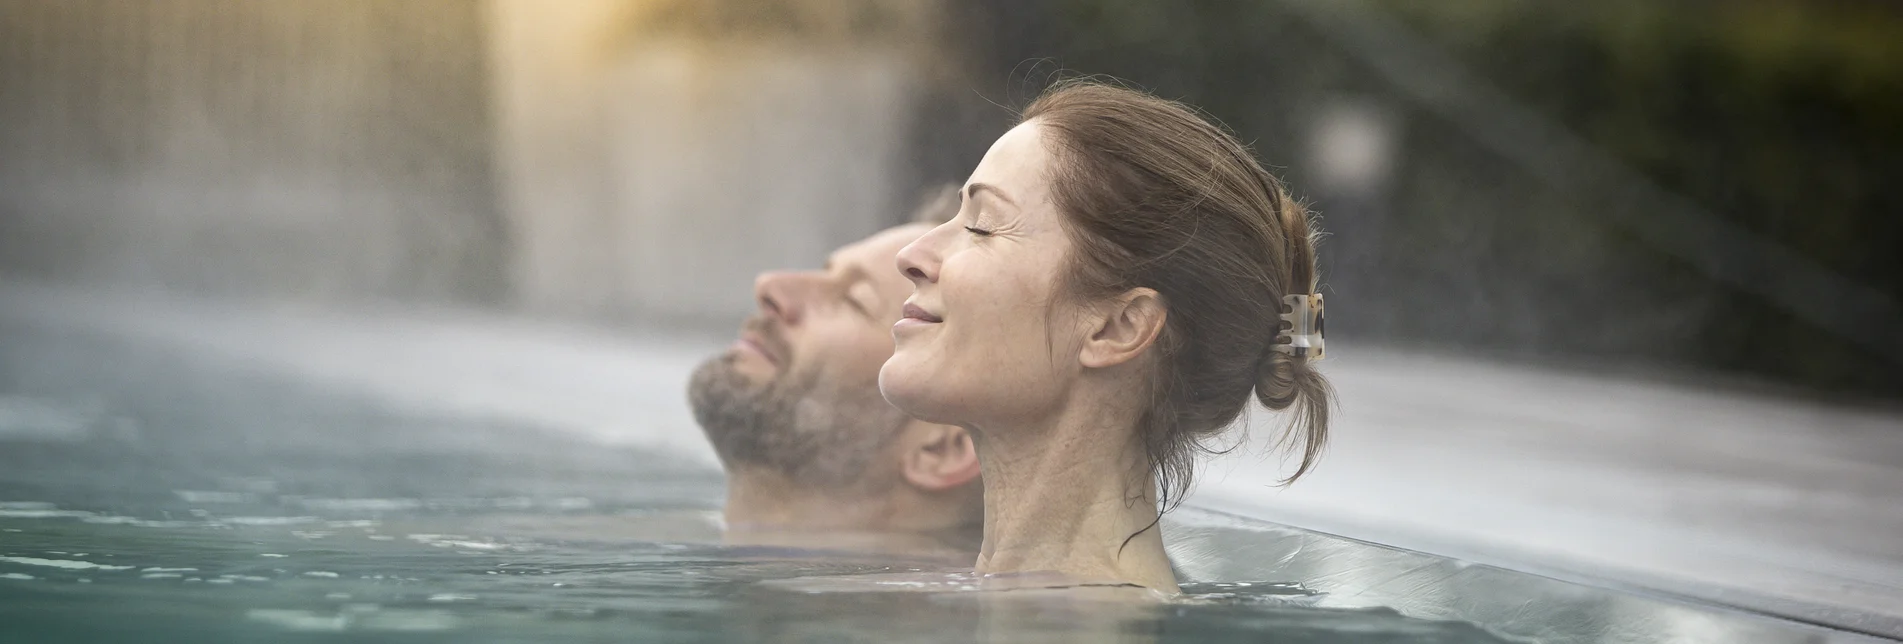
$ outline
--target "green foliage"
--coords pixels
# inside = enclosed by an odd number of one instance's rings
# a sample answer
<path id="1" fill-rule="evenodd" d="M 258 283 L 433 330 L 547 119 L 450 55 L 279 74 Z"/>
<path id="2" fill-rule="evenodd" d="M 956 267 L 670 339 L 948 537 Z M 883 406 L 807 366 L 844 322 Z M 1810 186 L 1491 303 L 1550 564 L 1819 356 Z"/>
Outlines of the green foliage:
<path id="1" fill-rule="evenodd" d="M 1328 278 L 1341 295 L 1341 330 L 1359 335 L 1496 352 L 1726 369 L 1817 387 L 1893 395 L 1903 392 L 1903 367 L 1872 356 L 1755 297 L 1719 284 L 1665 249 L 1649 247 L 1602 216 L 1606 207 L 1634 207 L 1550 187 L 1415 105 L 1412 98 L 1380 81 L 1358 58 L 1276 2 L 1053 0 L 1048 25 L 1015 36 L 1035 44 L 1026 52 L 1064 68 L 1112 75 L 1204 108 L 1255 143 L 1257 154 L 1299 189 L 1312 185 L 1305 173 L 1306 134 L 1321 103 L 1344 96 L 1390 106 L 1404 125 L 1395 175 L 1382 208 L 1356 210 L 1319 194 L 1324 226 L 1338 233 L 1323 253 L 1339 259 Z M 1903 194 L 1892 185 L 1903 176 L 1903 10 L 1890 3 L 1798 0 L 1686 1 L 1382 0 L 1380 4 L 1485 80 L 1673 192 L 1739 227 L 1757 232 L 1853 281 L 1903 300 Z M 1042 77 L 1013 81 L 1035 87 Z"/>
<path id="2" fill-rule="evenodd" d="M 1903 217 L 1903 198 L 1886 184 L 1903 175 L 1903 11 L 1888 4 L 1770 0 L 1698 3 L 1663 3 L 1632 0 L 1580 3 L 1467 0 L 1435 4 L 1392 0 L 1386 4 L 1516 97 L 1545 111 L 1663 184 L 1860 282 L 1903 296 Z"/>

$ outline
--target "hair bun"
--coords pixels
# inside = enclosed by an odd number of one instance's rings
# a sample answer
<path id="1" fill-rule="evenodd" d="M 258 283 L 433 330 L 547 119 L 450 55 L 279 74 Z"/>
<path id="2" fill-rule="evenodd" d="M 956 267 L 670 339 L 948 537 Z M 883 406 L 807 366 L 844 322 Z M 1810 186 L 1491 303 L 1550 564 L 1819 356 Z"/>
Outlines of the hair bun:
<path id="1" fill-rule="evenodd" d="M 1284 410 L 1293 405 L 1301 391 L 1298 380 L 1307 366 L 1293 356 L 1275 349 L 1273 340 L 1264 350 L 1257 367 L 1255 390 L 1258 400 L 1266 407 L 1272 410 Z"/>
<path id="2" fill-rule="evenodd" d="M 1317 460 L 1327 437 L 1331 405 L 1334 398 L 1332 386 L 1320 372 L 1314 370 L 1307 357 L 1298 357 L 1276 349 L 1278 338 L 1265 347 L 1257 368 L 1256 397 L 1267 409 L 1291 413 L 1289 429 L 1301 440 L 1303 458 L 1297 470 L 1282 482 L 1291 482 L 1309 471 Z"/>

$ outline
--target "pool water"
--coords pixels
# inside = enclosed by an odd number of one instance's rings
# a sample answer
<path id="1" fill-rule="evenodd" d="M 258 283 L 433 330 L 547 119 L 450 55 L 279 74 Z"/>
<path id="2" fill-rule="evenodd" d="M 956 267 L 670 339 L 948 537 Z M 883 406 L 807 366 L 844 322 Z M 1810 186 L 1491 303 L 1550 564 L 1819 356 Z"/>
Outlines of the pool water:
<path id="1" fill-rule="evenodd" d="M 953 575 L 954 562 L 817 550 L 721 545 L 718 518 L 723 483 L 717 472 L 632 449 L 617 449 L 481 419 L 418 416 L 314 387 L 76 334 L 13 328 L 0 330 L 0 439 L 0 641 L 287 641 L 301 639 L 491 641 L 543 640 L 916 642 L 1224 639 L 1335 642 L 1497 642 L 1473 624 L 1410 619 L 1383 609 L 1339 610 L 1308 607 L 1310 593 L 1286 584 L 1188 586 L 1189 600 L 1159 605 L 1079 602 L 1006 593 L 807 591 L 759 582 L 879 574 Z"/>
<path id="2" fill-rule="evenodd" d="M 1179 599 L 1157 603 L 1035 592 L 978 592 L 955 560 L 721 543 L 718 515 L 723 483 L 716 471 L 639 450 L 610 447 L 489 419 L 418 415 L 336 391 L 144 347 L 54 330 L 0 325 L 0 642 L 190 641 L 1038 642 L 1615 642 L 1682 641 L 1835 642 L 1842 634 L 1707 608 L 1599 590 L 1189 509 L 1165 522 L 1173 556 L 1189 578 Z M 875 580 L 928 580 L 932 592 L 890 592 Z"/>
<path id="3" fill-rule="evenodd" d="M 798 592 L 759 582 L 796 577 L 846 579 L 869 573 L 930 573 L 919 562 L 615 536 L 611 523 L 640 525 L 657 517 L 629 507 L 574 508 L 574 499 L 525 511 L 521 499 L 462 499 L 448 513 L 320 512 L 314 515 L 183 513 L 191 518 L 136 519 L 124 514 L 86 514 L 16 501 L 0 514 L 6 534 L 0 577 L 0 630 L 12 641 L 276 641 L 290 635 L 347 639 L 451 639 L 464 642 L 564 639 L 638 641 L 882 641 L 897 642 L 1026 641 L 1139 637 L 1130 641 L 1249 641 L 1270 632 L 1280 641 L 1345 642 L 1499 642 L 1471 624 L 1407 619 L 1389 610 L 1331 610 L 1304 606 L 1309 594 L 1287 584 L 1263 584 L 1259 593 L 1234 584 L 1189 586 L 1187 599 L 1159 606 L 1010 597 L 1010 593 Z"/>

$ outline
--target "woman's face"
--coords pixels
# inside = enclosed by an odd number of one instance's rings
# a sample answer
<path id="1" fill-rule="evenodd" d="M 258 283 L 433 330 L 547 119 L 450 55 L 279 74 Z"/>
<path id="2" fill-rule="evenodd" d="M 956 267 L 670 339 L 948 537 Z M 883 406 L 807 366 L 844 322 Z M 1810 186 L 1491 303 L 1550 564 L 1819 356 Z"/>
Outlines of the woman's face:
<path id="1" fill-rule="evenodd" d="M 905 317 L 892 327 L 895 351 L 880 372 L 880 388 L 887 400 L 907 413 L 927 421 L 983 428 L 992 423 L 1022 421 L 1050 411 L 1081 371 L 1077 357 L 1081 341 L 1079 312 L 1056 293 L 1058 278 L 1069 259 L 1072 243 L 1063 227 L 1047 179 L 1052 157 L 1036 121 L 1019 125 L 995 142 L 966 183 L 959 215 L 899 251 L 897 268 L 913 282 L 915 291 L 905 304 Z"/>

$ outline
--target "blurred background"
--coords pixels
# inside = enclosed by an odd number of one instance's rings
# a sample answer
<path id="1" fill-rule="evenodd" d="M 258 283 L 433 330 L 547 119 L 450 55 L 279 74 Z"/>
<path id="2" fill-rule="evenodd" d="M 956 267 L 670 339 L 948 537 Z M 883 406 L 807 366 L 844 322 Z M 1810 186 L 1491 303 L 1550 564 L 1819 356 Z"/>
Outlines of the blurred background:
<path id="1" fill-rule="evenodd" d="M 1237 131 L 1323 215 L 1327 286 L 1344 350 L 1369 342 L 1617 370 L 1686 371 L 1866 399 L 1903 397 L 1903 196 L 1903 8 L 1875 0 L 1343 3 L 1291 0 L 1253 2 L 813 0 L 439 0 L 326 2 L 10 0 L 0 5 L 0 271 L 64 283 L 320 302 L 437 301 L 575 320 L 727 325 L 748 310 L 750 276 L 764 268 L 814 265 L 825 251 L 904 217 L 922 185 L 961 180 L 1019 107 L 1054 77 L 1103 73 L 1199 106 Z"/>

